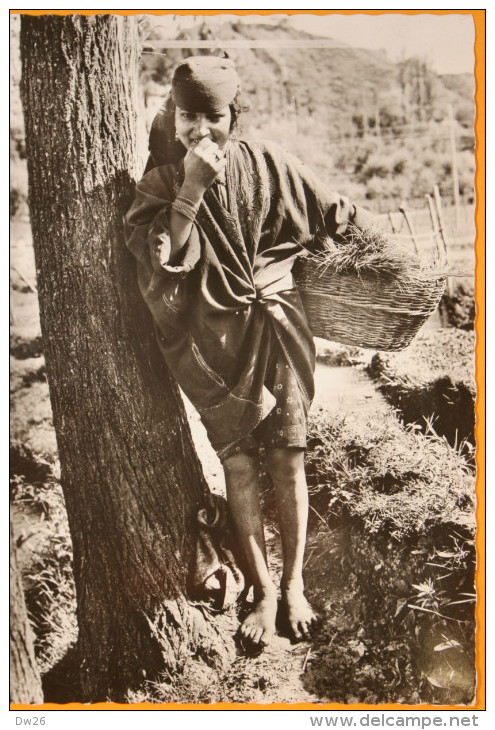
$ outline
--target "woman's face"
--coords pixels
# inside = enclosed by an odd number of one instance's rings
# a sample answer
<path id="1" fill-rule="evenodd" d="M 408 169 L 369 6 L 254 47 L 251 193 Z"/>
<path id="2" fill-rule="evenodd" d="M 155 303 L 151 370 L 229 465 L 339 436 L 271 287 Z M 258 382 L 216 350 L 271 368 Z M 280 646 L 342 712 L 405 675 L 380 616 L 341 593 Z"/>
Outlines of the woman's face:
<path id="1" fill-rule="evenodd" d="M 229 137 L 231 124 L 231 114 L 230 105 L 222 109 L 217 113 L 196 113 L 188 112 L 176 106 L 175 119 L 175 124 L 177 137 L 186 149 L 196 144 L 204 138 L 209 138 L 218 145 L 219 149 L 223 149 Z"/>

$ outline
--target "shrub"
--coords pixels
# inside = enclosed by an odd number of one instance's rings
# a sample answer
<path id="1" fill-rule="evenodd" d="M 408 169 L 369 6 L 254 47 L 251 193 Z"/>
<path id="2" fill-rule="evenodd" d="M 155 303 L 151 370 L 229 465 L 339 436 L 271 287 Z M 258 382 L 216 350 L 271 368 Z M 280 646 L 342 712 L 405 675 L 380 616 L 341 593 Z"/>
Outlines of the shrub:
<path id="1" fill-rule="evenodd" d="M 474 489 L 475 479 L 472 468 L 461 453 L 433 433 L 423 435 L 414 426 L 404 429 L 392 413 L 389 418 L 363 420 L 360 416 L 329 419 L 327 414 L 319 410 L 311 419 L 309 445 L 307 456 L 307 475 L 310 494 L 317 504 L 319 513 L 331 520 L 334 514 L 347 514 L 361 519 L 367 531 L 384 533 L 400 539 L 406 535 L 422 535 L 435 524 L 456 526 L 474 534 Z"/>
<path id="2" fill-rule="evenodd" d="M 473 282 L 467 279 L 456 279 L 451 291 L 446 290 L 440 303 L 441 311 L 445 314 L 450 325 L 465 330 L 473 330 L 476 312 Z"/>

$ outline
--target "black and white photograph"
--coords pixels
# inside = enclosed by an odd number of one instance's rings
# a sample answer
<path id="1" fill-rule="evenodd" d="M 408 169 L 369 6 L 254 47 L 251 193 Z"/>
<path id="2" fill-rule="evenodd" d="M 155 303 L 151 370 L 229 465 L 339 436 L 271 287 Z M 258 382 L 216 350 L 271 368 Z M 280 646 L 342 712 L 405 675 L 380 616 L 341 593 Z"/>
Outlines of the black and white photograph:
<path id="1" fill-rule="evenodd" d="M 484 108 L 484 10 L 402 11 L 17 11 L 10 13 L 10 702 L 17 707 L 105 703 L 121 710 L 133 705 L 216 709 L 315 708 L 483 709 L 484 685 L 480 559 L 482 555 L 484 416 L 481 405 L 484 289 L 480 274 L 484 181 L 480 173 Z"/>

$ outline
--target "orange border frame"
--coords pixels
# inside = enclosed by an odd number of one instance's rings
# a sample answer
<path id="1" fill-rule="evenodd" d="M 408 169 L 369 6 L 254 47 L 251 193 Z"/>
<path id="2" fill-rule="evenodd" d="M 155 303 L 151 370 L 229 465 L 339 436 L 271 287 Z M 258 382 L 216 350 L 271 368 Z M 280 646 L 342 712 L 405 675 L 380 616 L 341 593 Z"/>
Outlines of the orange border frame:
<path id="1" fill-rule="evenodd" d="M 485 378 L 486 332 L 485 289 L 486 283 L 485 252 L 485 184 L 486 180 L 485 121 L 485 47 L 486 31 L 485 10 L 296 10 L 128 10 L 11 10 L 9 14 L 43 15 L 47 14 L 64 15 L 72 14 L 85 15 L 111 14 L 124 15 L 223 15 L 269 15 L 282 14 L 289 15 L 306 14 L 310 15 L 353 14 L 379 15 L 393 13 L 413 15 L 426 13 L 436 15 L 457 14 L 472 15 L 475 27 L 475 40 L 476 120 L 475 125 L 476 145 L 475 150 L 476 168 L 475 183 L 477 198 L 475 217 L 476 229 L 475 253 L 476 257 L 475 286 L 477 311 L 475 324 L 476 340 L 475 350 L 477 395 L 475 408 L 476 418 L 475 432 L 477 447 L 476 513 L 477 521 L 476 549 L 477 557 L 476 585 L 478 598 L 476 606 L 476 661 L 477 679 L 476 702 L 472 705 L 411 705 L 393 704 L 369 705 L 360 703 L 349 705 L 334 703 L 323 704 L 309 703 L 297 703 L 293 704 L 275 703 L 267 705 L 251 703 L 183 704 L 170 703 L 159 705 L 151 703 L 124 704 L 110 703 L 98 703 L 87 705 L 81 703 L 29 705 L 21 704 L 10 704 L 10 710 L 90 710 L 108 711 L 165 710 L 215 711 L 236 710 L 242 711 L 255 710 L 371 711 L 386 710 L 395 711 L 456 710 L 469 711 L 486 709 L 486 678 L 485 674 L 486 644 L 485 632 L 486 610 L 486 568 L 485 475 L 486 444 L 485 439 Z"/>

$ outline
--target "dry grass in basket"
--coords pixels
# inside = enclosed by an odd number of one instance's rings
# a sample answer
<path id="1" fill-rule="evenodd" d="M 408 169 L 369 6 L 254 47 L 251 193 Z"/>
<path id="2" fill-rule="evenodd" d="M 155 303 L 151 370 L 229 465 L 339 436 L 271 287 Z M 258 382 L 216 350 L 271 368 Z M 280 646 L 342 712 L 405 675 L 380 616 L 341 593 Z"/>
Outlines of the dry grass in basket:
<path id="1" fill-rule="evenodd" d="M 434 278 L 444 275 L 437 261 L 426 261 L 411 252 L 408 246 L 398 242 L 378 227 L 370 227 L 361 229 L 353 225 L 348 228 L 345 236 L 335 242 L 332 238 L 325 238 L 320 251 L 308 255 L 323 272 L 329 269 L 338 274 L 344 273 L 371 274 L 394 279 L 397 284 L 405 286 L 415 281 Z"/>

